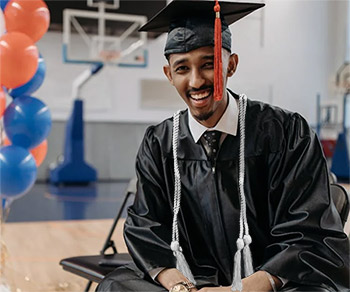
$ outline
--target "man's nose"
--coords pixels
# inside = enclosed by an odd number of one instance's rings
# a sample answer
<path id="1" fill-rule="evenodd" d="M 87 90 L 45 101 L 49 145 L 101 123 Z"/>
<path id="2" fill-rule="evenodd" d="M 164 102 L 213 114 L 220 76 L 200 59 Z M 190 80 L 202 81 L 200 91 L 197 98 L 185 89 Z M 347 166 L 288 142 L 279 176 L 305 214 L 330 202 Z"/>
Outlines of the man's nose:
<path id="1" fill-rule="evenodd" d="M 195 69 L 191 71 L 190 77 L 189 86 L 193 88 L 199 88 L 205 84 L 205 80 L 202 75 L 200 71 Z"/>

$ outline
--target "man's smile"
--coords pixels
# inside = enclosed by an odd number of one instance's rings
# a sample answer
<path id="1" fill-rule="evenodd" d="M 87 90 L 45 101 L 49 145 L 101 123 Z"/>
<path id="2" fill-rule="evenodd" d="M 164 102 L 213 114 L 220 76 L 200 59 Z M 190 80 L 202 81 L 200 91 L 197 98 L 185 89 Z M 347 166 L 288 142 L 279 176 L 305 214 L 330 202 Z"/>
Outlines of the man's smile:
<path id="1" fill-rule="evenodd" d="M 212 87 L 208 88 L 200 90 L 191 90 L 187 95 L 192 101 L 193 105 L 198 106 L 204 106 L 209 101 L 213 91 Z"/>

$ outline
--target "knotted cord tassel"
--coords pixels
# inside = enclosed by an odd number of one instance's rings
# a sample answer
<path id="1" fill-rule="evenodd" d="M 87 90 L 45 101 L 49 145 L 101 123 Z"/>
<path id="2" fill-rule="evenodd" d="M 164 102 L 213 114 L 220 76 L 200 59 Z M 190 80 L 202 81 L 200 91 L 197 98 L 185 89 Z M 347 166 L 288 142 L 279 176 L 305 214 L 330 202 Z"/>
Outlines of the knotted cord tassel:
<path id="1" fill-rule="evenodd" d="M 177 269 L 189 280 L 194 284 L 196 284 L 193 275 L 187 262 L 182 252 L 182 249 L 179 243 L 179 237 L 178 222 L 177 220 L 180 209 L 181 197 L 181 180 L 177 156 L 178 140 L 179 128 L 179 124 L 180 110 L 174 114 L 173 119 L 173 146 L 174 168 L 175 177 L 174 200 L 174 206 L 173 210 L 174 214 L 173 218 L 172 237 L 172 241 L 170 246 L 176 259 L 177 265 Z"/>
<path id="2" fill-rule="evenodd" d="M 177 268 L 188 280 L 194 284 L 196 284 L 196 282 L 191 271 L 187 262 L 182 252 L 182 249 L 178 241 L 172 241 L 171 244 L 171 248 L 177 261 Z"/>
<path id="3" fill-rule="evenodd" d="M 250 235 L 244 235 L 243 240 L 244 240 L 243 257 L 244 265 L 245 277 L 251 276 L 250 275 L 254 272 L 253 268 L 251 251 L 249 246 L 252 241 Z"/>
<path id="4" fill-rule="evenodd" d="M 218 0 L 216 0 L 216 3 L 214 7 L 214 10 L 216 14 L 215 20 L 214 35 L 214 100 L 218 101 L 222 99 L 223 91 L 223 87 L 222 64 L 222 27 L 220 15 L 220 6 Z"/>
<path id="5" fill-rule="evenodd" d="M 233 280 L 231 288 L 231 291 L 242 291 L 241 271 L 241 262 L 242 250 L 244 247 L 244 242 L 242 238 L 238 238 L 236 243 L 237 245 L 237 250 L 234 257 L 234 263 L 233 276 Z"/>

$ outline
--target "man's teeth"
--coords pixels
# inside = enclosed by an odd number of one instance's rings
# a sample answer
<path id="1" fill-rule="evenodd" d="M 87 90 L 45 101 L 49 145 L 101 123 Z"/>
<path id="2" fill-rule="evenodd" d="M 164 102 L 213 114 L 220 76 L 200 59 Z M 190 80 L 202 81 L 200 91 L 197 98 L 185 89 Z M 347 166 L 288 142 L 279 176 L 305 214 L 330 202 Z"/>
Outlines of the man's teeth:
<path id="1" fill-rule="evenodd" d="M 192 94 L 191 93 L 191 98 L 195 99 L 196 100 L 204 99 L 205 98 L 209 96 L 210 92 L 202 92 L 204 93 Z"/>

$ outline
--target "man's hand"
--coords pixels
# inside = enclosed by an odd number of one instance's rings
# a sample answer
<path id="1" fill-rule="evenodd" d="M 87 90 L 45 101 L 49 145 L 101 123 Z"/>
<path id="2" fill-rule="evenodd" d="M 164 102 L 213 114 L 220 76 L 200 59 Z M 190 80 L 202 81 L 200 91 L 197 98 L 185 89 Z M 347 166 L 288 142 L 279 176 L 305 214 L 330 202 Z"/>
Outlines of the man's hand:
<path id="1" fill-rule="evenodd" d="M 176 284 L 184 281 L 188 281 L 188 279 L 178 270 L 174 268 L 170 268 L 172 269 L 165 269 L 159 273 L 159 274 L 156 279 L 160 284 L 168 290 L 169 290 Z M 191 292 L 199 291 L 195 288 L 191 289 Z"/>
<path id="2" fill-rule="evenodd" d="M 243 290 L 244 292 L 261 291 L 272 291 L 271 284 L 265 272 L 263 271 L 258 271 L 250 276 L 242 280 Z M 168 290 L 176 284 L 183 281 L 189 281 L 181 272 L 176 269 L 172 268 L 173 269 L 165 269 L 157 275 L 157 280 Z M 204 287 L 199 290 L 195 289 L 191 289 L 191 292 L 196 292 L 194 291 L 203 292 L 231 292 L 231 286 L 223 286 L 221 287 Z M 271 275 L 275 281 L 277 289 L 282 285 L 278 278 Z"/>
<path id="3" fill-rule="evenodd" d="M 262 291 L 273 291 L 271 284 L 265 272 L 263 271 L 257 271 L 257 272 L 246 278 L 242 280 L 243 292 Z M 231 292 L 231 286 L 227 286 L 223 287 L 205 287 L 199 290 L 198 292 Z M 277 289 L 281 287 L 282 284 L 278 278 L 272 275 L 271 276 L 275 282 Z"/>
<path id="4" fill-rule="evenodd" d="M 200 292 L 231 292 L 231 286 L 222 287 L 224 286 L 220 287 L 205 287 L 197 291 Z"/>

